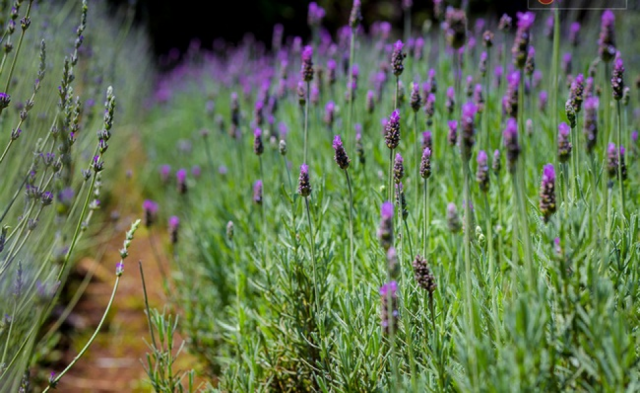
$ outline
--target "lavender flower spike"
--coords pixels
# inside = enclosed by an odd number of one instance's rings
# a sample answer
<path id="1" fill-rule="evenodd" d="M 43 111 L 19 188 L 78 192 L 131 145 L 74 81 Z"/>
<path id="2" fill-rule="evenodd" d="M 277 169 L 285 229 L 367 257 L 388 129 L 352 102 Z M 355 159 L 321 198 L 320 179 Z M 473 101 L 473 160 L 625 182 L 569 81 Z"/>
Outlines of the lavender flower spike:
<path id="1" fill-rule="evenodd" d="M 179 195 L 180 194 L 184 194 L 187 192 L 186 179 L 187 173 L 186 169 L 181 169 L 176 172 L 177 186 Z"/>
<path id="2" fill-rule="evenodd" d="M 428 179 L 431 175 L 431 150 L 429 147 L 425 147 L 423 151 L 420 167 L 420 174 L 423 179 Z"/>
<path id="3" fill-rule="evenodd" d="M 615 44 L 615 32 L 614 28 L 615 24 L 615 16 L 611 10 L 605 10 L 602 15 L 601 20 L 601 28 L 598 43 L 598 50 L 600 58 L 605 62 L 610 62 L 614 57 L 617 51 Z"/>
<path id="4" fill-rule="evenodd" d="M 446 37 L 447 41 L 452 48 L 457 49 L 461 48 L 465 44 L 466 38 L 467 18 L 465 12 L 461 9 L 448 8 L 445 16 L 447 28 L 446 33 Z"/>
<path id="5" fill-rule="evenodd" d="M 332 146 L 335 151 L 334 159 L 340 168 L 344 170 L 348 168 L 351 161 L 348 156 L 344 148 L 343 143 L 339 135 L 335 135 Z"/>
<path id="6" fill-rule="evenodd" d="M 178 232 L 180 220 L 177 216 L 171 216 L 169 220 L 168 224 L 170 239 L 171 243 L 174 245 L 178 243 Z"/>
<path id="7" fill-rule="evenodd" d="M 306 82 L 310 82 L 313 78 L 314 72 L 312 59 L 313 53 L 313 48 L 310 46 L 305 46 L 302 52 L 301 56 L 302 60 L 301 71 L 302 79 Z"/>
<path id="8" fill-rule="evenodd" d="M 401 40 L 399 40 L 394 44 L 391 59 L 391 65 L 394 75 L 397 76 L 401 75 L 404 69 L 403 61 L 406 56 L 406 54 L 402 52 L 404 46 Z"/>
<path id="9" fill-rule="evenodd" d="M 517 161 L 520 151 L 520 147 L 518 141 L 518 136 L 517 123 L 514 118 L 509 118 L 507 122 L 507 126 L 503 133 L 504 144 L 507 152 L 507 158 L 509 170 L 510 172 L 514 173 L 516 166 Z"/>
<path id="10" fill-rule="evenodd" d="M 448 121 L 448 126 L 449 130 L 447 139 L 449 144 L 454 147 L 457 143 L 457 130 L 458 122 L 454 120 L 450 120 L 452 121 Z"/>
<path id="11" fill-rule="evenodd" d="M 566 123 L 562 122 L 559 126 L 558 141 L 558 157 L 559 161 L 563 163 L 568 161 L 571 155 L 572 145 L 570 141 L 570 127 Z"/>
<path id="12" fill-rule="evenodd" d="M 477 161 L 477 165 L 476 180 L 479 184 L 480 190 L 486 193 L 489 189 L 490 180 L 489 171 L 488 161 L 488 157 L 485 151 L 482 150 L 478 152 Z"/>
<path id="13" fill-rule="evenodd" d="M 391 202 L 387 201 L 382 204 L 381 211 L 381 220 L 379 229 L 377 234 L 383 248 L 386 252 L 392 246 L 393 242 L 393 220 L 394 208 Z"/>
<path id="14" fill-rule="evenodd" d="M 548 164 L 544 166 L 540 190 L 540 197 L 539 206 L 540 210 L 543 215 L 543 220 L 546 224 L 556 209 L 555 184 L 556 176 L 554 168 L 552 164 Z"/>
<path id="15" fill-rule="evenodd" d="M 259 127 L 254 130 L 254 139 L 253 150 L 256 155 L 260 156 L 264 151 L 264 147 L 262 139 L 262 131 Z"/>
<path id="16" fill-rule="evenodd" d="M 351 11 L 349 20 L 349 24 L 352 29 L 356 29 L 358 27 L 362 20 L 361 7 L 361 0 L 354 0 L 353 3 Z"/>
<path id="17" fill-rule="evenodd" d="M 428 292 L 430 297 L 432 297 L 434 292 L 437 287 L 434 276 L 433 275 L 425 258 L 419 255 L 417 255 L 412 264 L 414 271 L 414 275 L 415 279 L 419 286 Z"/>
<path id="18" fill-rule="evenodd" d="M 466 156 L 467 160 L 469 157 L 469 153 L 475 142 L 475 127 L 474 123 L 475 119 L 475 115 L 477 111 L 477 108 L 475 104 L 471 102 L 467 102 L 462 107 L 462 115 L 461 122 L 462 134 L 461 139 L 463 150 L 463 156 Z"/>
<path id="19" fill-rule="evenodd" d="M 457 210 L 455 203 L 449 203 L 447 207 L 447 222 L 449 230 L 453 233 L 457 233 L 462 229 L 462 225 Z"/>
<path id="20" fill-rule="evenodd" d="M 410 105 L 414 112 L 418 111 L 422 105 L 422 101 L 419 89 L 419 83 L 415 82 L 413 82 L 411 88 L 412 86 L 412 91 L 410 99 Z"/>
<path id="21" fill-rule="evenodd" d="M 302 164 L 300 168 L 299 182 L 298 191 L 299 194 L 304 197 L 308 197 L 311 193 L 312 189 L 310 185 L 308 168 L 308 164 Z"/>
<path id="22" fill-rule="evenodd" d="M 596 144 L 598 131 L 598 120 L 597 116 L 598 112 L 599 100 L 597 96 L 593 96 L 586 99 L 584 103 L 585 110 L 584 119 L 583 131 L 586 141 L 585 146 L 588 154 L 591 154 Z"/>
<path id="23" fill-rule="evenodd" d="M 262 205 L 263 199 L 263 185 L 262 180 L 258 180 L 254 183 L 253 188 L 253 202 L 257 204 L 258 205 Z"/>
<path id="24" fill-rule="evenodd" d="M 398 110 L 394 110 L 390 116 L 388 121 L 385 127 L 385 136 L 384 136 L 387 147 L 391 149 L 395 149 L 398 145 L 400 140 L 400 116 Z"/>
<path id="25" fill-rule="evenodd" d="M 398 298 L 397 293 L 398 287 L 396 281 L 392 281 L 385 284 L 381 287 L 379 292 L 381 297 L 381 325 L 385 334 L 389 334 L 393 330 L 397 330 L 399 318 L 398 305 Z M 389 310 L 391 310 L 391 315 L 389 315 Z"/>
<path id="26" fill-rule="evenodd" d="M 158 211 L 158 204 L 151 200 L 145 200 L 143 203 L 144 219 L 145 225 L 148 229 L 155 221 L 156 216 Z"/>
<path id="27" fill-rule="evenodd" d="M 523 13 L 519 12 L 516 15 L 518 20 L 517 23 L 517 30 L 512 49 L 513 63 L 517 68 L 521 69 L 525 66 L 530 38 L 530 31 L 536 16 L 531 12 L 527 12 Z"/>
<path id="28" fill-rule="evenodd" d="M 499 176 L 502 165 L 501 164 L 501 156 L 500 152 L 497 148 L 494 152 L 494 155 L 492 165 L 492 169 L 495 175 Z"/>
<path id="29" fill-rule="evenodd" d="M 621 100 L 623 96 L 624 84 L 624 78 L 623 80 L 625 70 L 624 65 L 622 58 L 617 57 L 614 62 L 614 66 L 613 68 L 611 82 L 613 97 L 616 100 Z"/>
<path id="30" fill-rule="evenodd" d="M 395 158 L 393 170 L 394 177 L 394 181 L 397 185 L 398 184 L 400 183 L 404 175 L 404 171 L 403 158 L 400 153 L 397 153 Z"/>

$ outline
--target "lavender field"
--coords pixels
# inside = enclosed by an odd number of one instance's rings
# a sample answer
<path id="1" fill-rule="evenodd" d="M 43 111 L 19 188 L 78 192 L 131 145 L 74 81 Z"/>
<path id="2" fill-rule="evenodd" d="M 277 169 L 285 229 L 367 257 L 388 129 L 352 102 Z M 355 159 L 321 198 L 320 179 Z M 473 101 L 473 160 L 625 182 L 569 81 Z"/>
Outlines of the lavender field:
<path id="1" fill-rule="evenodd" d="M 640 273 L 639 200 L 640 45 L 635 38 L 639 12 L 606 8 L 596 1 L 589 10 L 526 10 L 497 18 L 436 0 L 426 23 L 412 26 L 412 1 L 397 1 L 404 24 L 362 18 L 371 2 L 352 1 L 337 32 L 325 29 L 325 3 L 310 3 L 305 18 L 312 34 L 306 37 L 288 35 L 286 25 L 276 24 L 268 43 L 249 35 L 237 45 L 217 39 L 212 45 L 195 41 L 185 54 L 172 54 L 173 68 L 160 72 L 151 65 L 146 38 L 134 25 L 132 7 L 111 19 L 101 3 L 16 0 L 15 8 L 1 7 L 4 56 L 0 64 L 0 121 L 6 130 L 0 168 L 2 174 L 0 256 L 0 352 L 0 391 L 74 390 L 64 382 L 106 342 L 137 354 L 131 341 L 146 345 L 133 368 L 145 376 L 127 386 L 126 391 L 318 392 L 633 392 L 640 391 Z M 100 259 L 107 254 L 109 295 L 96 326 L 84 330 L 80 344 L 62 349 L 74 308 L 92 285 L 93 270 L 79 276 L 85 258 Z M 127 306 L 118 283 L 135 275 L 134 284 L 125 286 L 145 327 L 139 335 L 118 333 L 118 320 Z M 149 297 L 154 292 L 165 294 L 161 301 Z"/>

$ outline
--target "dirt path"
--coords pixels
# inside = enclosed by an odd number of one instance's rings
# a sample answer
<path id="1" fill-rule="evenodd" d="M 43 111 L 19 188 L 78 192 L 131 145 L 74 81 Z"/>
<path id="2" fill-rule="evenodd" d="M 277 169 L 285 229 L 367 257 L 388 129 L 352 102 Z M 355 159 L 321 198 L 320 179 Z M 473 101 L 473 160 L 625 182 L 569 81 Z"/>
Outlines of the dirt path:
<path id="1" fill-rule="evenodd" d="M 151 232 L 141 224 L 132 243 L 115 300 L 106 322 L 96 340 L 82 359 L 60 381 L 57 391 L 70 392 L 147 392 L 152 389 L 145 380 L 147 376 L 141 361 L 145 361 L 148 348 L 145 340 L 149 341 L 149 330 L 144 309 L 144 299 L 138 261 L 142 261 L 149 300 L 149 306 L 161 310 L 167 303 L 162 284 L 162 277 L 154 255 L 154 247 L 161 259 L 160 263 L 166 273 L 170 270 L 164 247 L 169 238 L 161 222 Z M 71 347 L 64 355 L 61 364 L 67 365 L 87 341 L 102 317 L 111 294 L 115 280 L 115 268 L 126 232 L 134 220 L 142 217 L 142 198 L 135 186 L 135 172 L 132 179 L 126 179 L 123 172 L 122 181 L 113 182 L 123 190 L 112 194 L 126 196 L 126 200 L 114 201 L 113 206 L 120 206 L 122 212 L 115 228 L 103 230 L 104 242 L 89 252 L 94 255 L 103 254 L 91 283 L 72 314 L 76 320 L 76 326 L 84 326 L 70 335 Z M 184 351 L 175 365 L 174 370 L 195 368 L 195 360 Z M 85 257 L 77 266 L 78 273 L 83 276 L 94 267 L 96 260 Z M 129 160 L 141 162 L 144 158 L 139 154 L 128 154 Z M 129 162 L 120 167 L 124 173 L 127 168 L 136 168 L 135 162 Z M 138 142 L 129 145 L 132 151 L 143 151 Z M 175 347 L 179 347 L 183 339 L 177 336 Z"/>

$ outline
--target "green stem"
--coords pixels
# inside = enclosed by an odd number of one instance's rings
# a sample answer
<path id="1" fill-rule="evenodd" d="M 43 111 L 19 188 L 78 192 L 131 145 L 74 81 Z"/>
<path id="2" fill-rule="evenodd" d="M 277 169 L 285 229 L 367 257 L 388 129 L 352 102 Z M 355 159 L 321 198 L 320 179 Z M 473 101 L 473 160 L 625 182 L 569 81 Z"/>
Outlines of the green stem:
<path id="1" fill-rule="evenodd" d="M 20 52 L 23 41 L 26 31 L 27 30 L 23 28 L 19 39 L 17 48 L 10 68 L 9 73 L 5 87 L 4 92 L 8 93 L 11 82 L 11 79 L 13 75 L 18 57 Z M 25 18 L 29 18 L 30 13 L 33 2 L 33 0 L 29 0 L 26 13 Z"/>
<path id="2" fill-rule="evenodd" d="M 304 197 L 309 228 L 310 243 L 313 275 L 315 304 L 316 312 L 319 313 L 320 309 L 318 286 L 317 272 L 315 254 L 315 242 L 312 223 L 310 212 L 309 205 L 308 197 Z"/>
<path id="3" fill-rule="evenodd" d="M 350 276 L 351 288 L 354 289 L 355 287 L 355 281 L 354 277 L 355 273 L 354 252 L 354 240 L 353 219 L 353 215 L 354 205 L 352 189 L 350 178 L 347 169 L 344 170 L 348 187 L 349 195 L 349 234 L 350 252 L 349 256 L 350 264 Z"/>
<path id="4" fill-rule="evenodd" d="M 348 88 L 350 89 L 353 84 L 353 66 L 355 54 L 355 43 L 356 29 L 352 27 L 351 32 L 350 42 L 349 61 L 349 83 Z M 352 147 L 351 143 L 353 143 L 350 135 L 352 127 L 353 107 L 353 99 L 350 99 L 356 96 L 354 91 L 352 95 L 349 100 L 349 108 L 346 127 L 345 130 L 345 136 L 348 144 L 349 143 Z"/>
<path id="5" fill-rule="evenodd" d="M 120 278 L 120 276 L 117 276 L 111 296 L 105 311 L 96 329 L 86 344 L 71 362 L 47 387 L 43 392 L 44 393 L 48 392 L 52 386 L 54 387 L 58 384 L 60 380 L 77 362 L 85 353 L 96 338 L 101 328 L 105 321 L 109 311 L 111 307 L 116 294 Z"/>
<path id="6" fill-rule="evenodd" d="M 310 82 L 306 81 L 306 98 L 305 102 L 304 123 L 304 158 L 303 162 L 308 164 L 307 158 L 308 136 L 308 114 L 310 94 L 309 89 L 310 91 Z"/>
<path id="7" fill-rule="evenodd" d="M 427 259 L 428 251 L 428 244 L 429 238 L 428 234 L 429 222 L 429 192 L 428 185 L 429 181 L 427 177 L 423 184 L 423 207 L 424 211 L 423 224 L 423 244 L 424 252 L 423 256 Z"/>
<path id="8" fill-rule="evenodd" d="M 620 230 L 623 232 L 626 218 L 625 211 L 625 199 L 622 172 L 622 158 L 621 153 L 622 143 L 622 121 L 620 100 L 617 100 L 617 118 L 618 122 L 617 137 L 617 150 L 618 160 L 617 171 L 619 187 L 619 191 L 621 210 Z"/>

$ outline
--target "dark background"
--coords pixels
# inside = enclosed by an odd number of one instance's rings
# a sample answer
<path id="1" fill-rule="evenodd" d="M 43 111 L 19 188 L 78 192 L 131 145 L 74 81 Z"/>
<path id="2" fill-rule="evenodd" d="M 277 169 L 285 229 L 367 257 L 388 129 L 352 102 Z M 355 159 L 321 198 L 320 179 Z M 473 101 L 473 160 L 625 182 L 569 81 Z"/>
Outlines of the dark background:
<path id="1" fill-rule="evenodd" d="M 310 1 L 302 0 L 233 0 L 229 1 L 213 0 L 191 1 L 159 0 L 109 0 L 113 6 L 127 6 L 133 3 L 136 10 L 136 22 L 143 23 L 151 38 L 156 57 L 166 54 L 175 47 L 183 53 L 193 38 L 199 39 L 203 48 L 211 48 L 214 38 L 221 38 L 229 42 L 238 42 L 247 33 L 251 33 L 259 40 L 270 46 L 273 27 L 276 23 L 284 24 L 286 37 L 298 35 L 306 38 L 311 34 L 307 22 L 307 9 Z M 362 8 L 365 28 L 374 20 L 388 20 L 399 32 L 403 25 L 402 0 L 363 0 Z M 468 8 L 471 14 L 481 14 L 485 17 L 494 16 L 498 18 L 504 11 L 513 16 L 516 10 L 526 8 L 526 0 L 507 1 L 493 0 L 472 0 Z M 330 32 L 334 32 L 348 21 L 352 0 L 315 0 L 327 12 L 323 24 Z M 427 20 L 432 18 L 432 0 L 414 0 L 412 11 L 412 26 L 421 26 Z"/>

